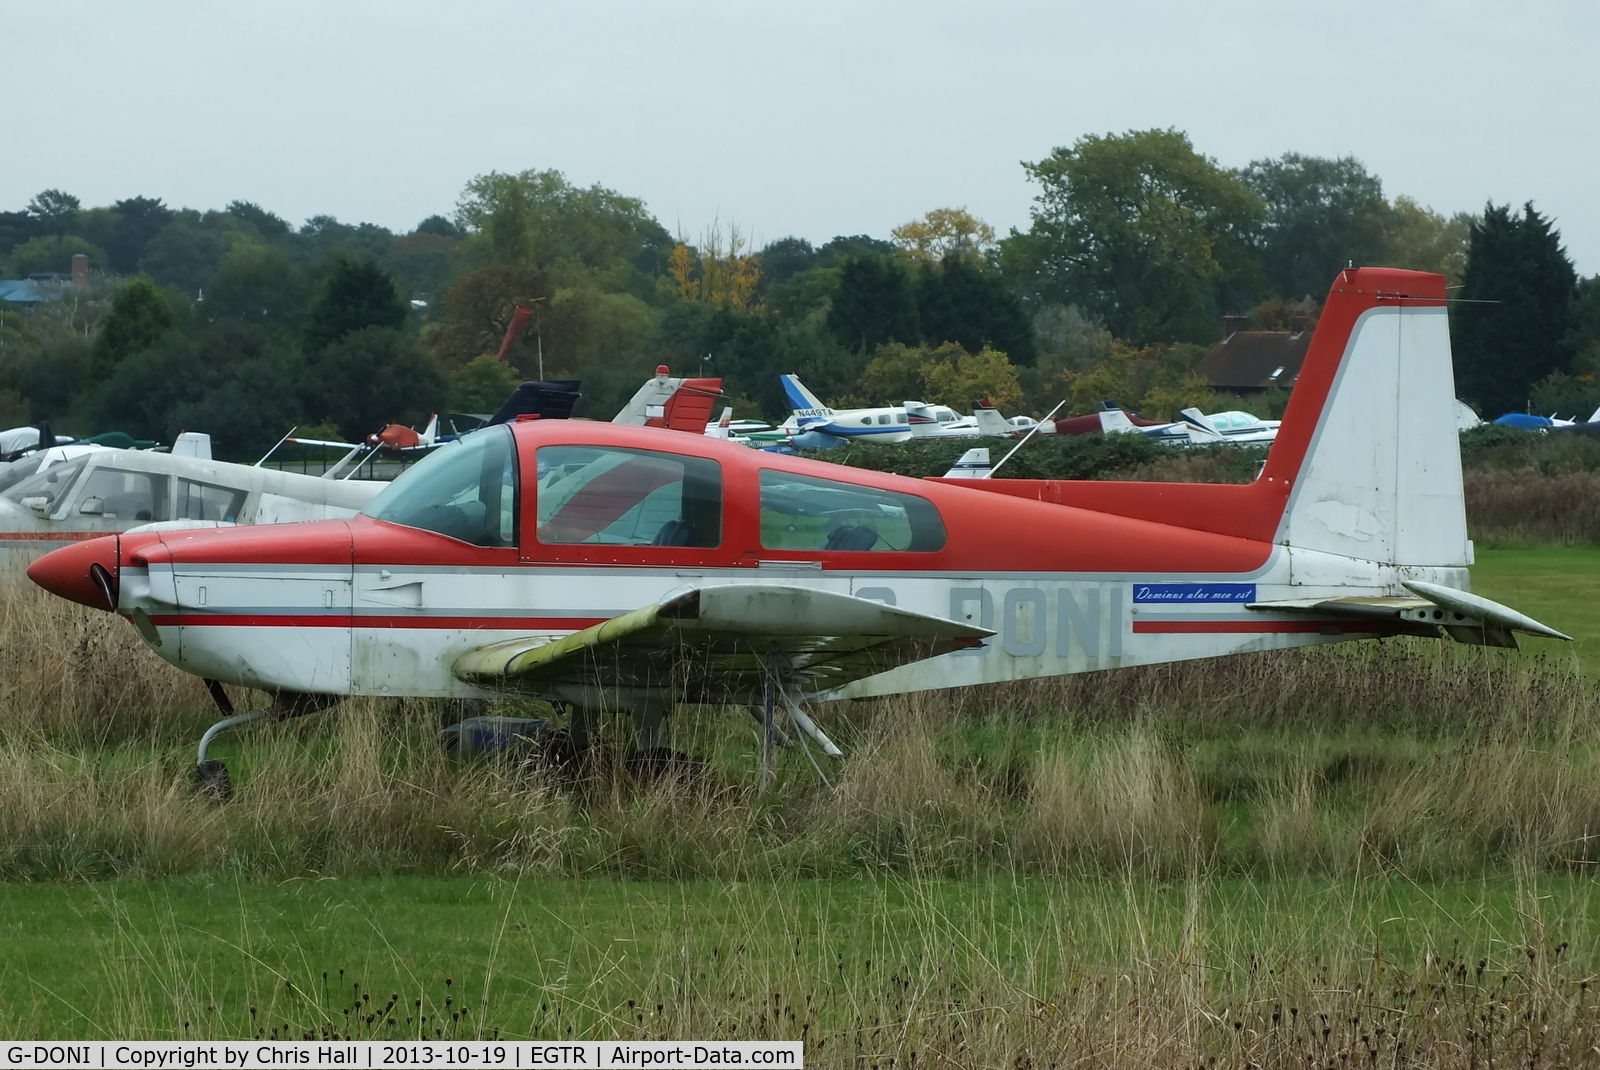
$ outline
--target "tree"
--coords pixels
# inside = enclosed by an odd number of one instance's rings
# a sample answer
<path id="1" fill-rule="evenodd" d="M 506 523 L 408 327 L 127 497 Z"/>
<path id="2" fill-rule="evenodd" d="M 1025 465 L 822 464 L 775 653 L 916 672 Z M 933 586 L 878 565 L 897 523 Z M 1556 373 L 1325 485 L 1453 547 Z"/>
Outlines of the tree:
<path id="1" fill-rule="evenodd" d="M 409 294 L 426 296 L 432 302 L 446 291 L 460 270 L 460 241 L 454 237 L 420 229 L 393 241 L 383 258 Z"/>
<path id="2" fill-rule="evenodd" d="M 1487 419 L 1528 405 L 1532 386 L 1560 367 L 1569 354 L 1566 349 L 1576 287 L 1576 273 L 1551 222 L 1526 203 L 1520 218 L 1512 215 L 1508 206 L 1489 205 L 1471 230 L 1461 303 L 1452 311 L 1451 330 L 1457 388 L 1465 400 L 1476 404 Z"/>
<path id="3" fill-rule="evenodd" d="M 921 218 L 894 228 L 890 234 L 903 254 L 925 263 L 936 263 L 950 256 L 980 256 L 993 247 L 995 239 L 994 228 L 967 212 L 964 207 L 934 209 Z"/>
<path id="4" fill-rule="evenodd" d="M 103 251 L 82 238 L 72 235 L 60 236 L 50 235 L 31 239 L 13 250 L 9 259 L 10 269 L 18 277 L 44 272 L 69 273 L 74 255 L 81 254 L 88 256 L 91 267 L 104 270 L 108 258 Z"/>
<path id="5" fill-rule="evenodd" d="M 343 435 L 356 439 L 371 433 L 391 422 L 417 422 L 440 408 L 448 387 L 442 370 L 414 338 L 396 329 L 373 325 L 353 330 L 332 343 L 313 361 L 310 372 L 317 405 L 317 416 L 335 423 Z"/>
<path id="6" fill-rule="evenodd" d="M 967 411 L 974 401 L 988 399 L 1000 408 L 1011 408 L 1021 402 L 1023 395 L 1016 369 L 1004 353 L 986 345 L 978 353 L 970 353 L 961 345 L 947 343 L 933 350 L 933 360 L 923 369 L 928 400 L 944 404 L 961 411 Z"/>
<path id="7" fill-rule="evenodd" d="M 892 342 L 878 348 L 866 365 L 855 388 L 843 395 L 865 405 L 890 404 L 907 400 L 925 400 L 926 385 L 923 373 L 930 356 L 925 347 Z"/>
<path id="8" fill-rule="evenodd" d="M 139 270 L 161 283 L 173 285 L 193 297 L 197 297 L 210 284 L 221 261 L 233 244 L 248 237 L 233 217 L 212 213 L 205 215 L 189 210 L 177 213 L 145 246 L 138 263 Z"/>
<path id="9" fill-rule="evenodd" d="M 46 189 L 34 197 L 27 206 L 27 212 L 38 220 L 45 233 L 60 237 L 67 233 L 80 208 L 80 202 L 77 197 L 57 189 Z"/>
<path id="10" fill-rule="evenodd" d="M 468 413 L 494 413 L 523 379 L 518 371 L 492 354 L 485 354 L 474 359 L 449 376 L 450 405 L 453 411 Z"/>
<path id="11" fill-rule="evenodd" d="M 102 379 L 111 374 L 117 366 L 133 355 L 153 346 L 176 325 L 176 319 L 168 301 L 148 278 L 136 277 L 123 284 L 113 296 L 111 309 L 95 336 L 92 348 L 95 378 Z"/>
<path id="12" fill-rule="evenodd" d="M 745 239 L 736 226 L 731 227 L 725 246 L 720 226 L 714 224 L 704 235 L 699 250 L 693 250 L 682 240 L 674 247 L 668 259 L 668 272 L 674 281 L 682 299 L 744 310 L 752 305 L 761 277 L 761 261 L 759 255 L 745 253 Z"/>
<path id="13" fill-rule="evenodd" d="M 841 343 L 851 349 L 869 352 L 892 340 L 914 345 L 921 337 L 915 295 L 909 273 L 897 257 L 870 254 L 843 259 L 838 284 L 827 319 L 827 327 Z"/>
<path id="14" fill-rule="evenodd" d="M 458 240 L 465 237 L 465 232 L 453 222 L 443 216 L 435 214 L 427 217 L 420 222 L 412 234 L 426 234 Z"/>
<path id="15" fill-rule="evenodd" d="M 1468 244 L 1474 217 L 1468 213 L 1457 213 L 1448 219 L 1404 195 L 1395 198 L 1388 214 L 1387 248 L 1384 263 L 1390 266 L 1444 274 L 1450 287 L 1462 284 L 1466 265 Z"/>
<path id="16" fill-rule="evenodd" d="M 43 236 L 43 230 L 37 218 L 25 211 L 19 212 L 0 212 L 0 258 L 3 258 L 17 246 L 35 237 Z"/>
<path id="17" fill-rule="evenodd" d="M 205 304 L 207 313 L 217 317 L 228 317 L 290 332 L 298 327 L 306 312 L 307 282 L 303 274 L 281 250 L 241 242 L 223 258 Z"/>
<path id="18" fill-rule="evenodd" d="M 287 221 L 253 202 L 235 200 L 226 205 L 226 213 L 253 226 L 263 239 L 270 241 L 283 238 L 292 232 L 292 228 Z"/>
<path id="19" fill-rule="evenodd" d="M 115 202 L 112 208 L 114 221 L 106 248 L 111 270 L 121 274 L 135 273 L 146 246 L 175 215 L 160 199 L 137 196 Z"/>
<path id="20" fill-rule="evenodd" d="M 554 292 L 546 276 L 535 271 L 503 265 L 492 265 L 467 274 L 447 291 L 438 309 L 429 337 L 433 353 L 445 368 L 460 368 L 480 355 L 497 353 L 517 305 L 533 307 L 553 296 Z"/>
<path id="21" fill-rule="evenodd" d="M 768 243 L 759 253 L 762 276 L 758 293 L 762 296 L 774 286 L 786 281 L 795 275 L 818 266 L 818 254 L 809 241 L 799 237 L 788 237 Z"/>
<path id="22" fill-rule="evenodd" d="M 1260 198 L 1236 175 L 1195 152 L 1187 136 L 1177 130 L 1145 130 L 1119 135 L 1087 136 L 1035 163 L 1023 164 L 1031 180 L 1040 184 L 1028 234 L 1012 234 L 1002 252 L 1002 262 L 1046 299 L 1076 305 L 1105 322 L 1116 336 L 1140 341 L 1213 340 L 1223 305 L 1254 289 L 1256 264 L 1250 243 L 1265 211 Z"/>
<path id="23" fill-rule="evenodd" d="M 1002 275 L 977 258 L 951 252 L 938 265 L 921 268 L 917 283 L 917 306 L 922 340 L 931 344 L 955 342 L 974 354 L 988 345 L 1007 353 L 1018 364 L 1033 364 L 1035 357 L 1033 330 L 1020 299 Z"/>
<path id="24" fill-rule="evenodd" d="M 573 186 L 559 170 L 527 171 L 515 174 L 489 173 L 470 180 L 457 205 L 456 224 L 473 235 L 491 262 L 545 270 L 564 285 L 595 284 L 604 276 L 610 288 L 623 288 L 629 274 L 652 267 L 674 246 L 671 236 L 646 212 L 643 202 L 597 185 L 585 189 Z"/>
<path id="25" fill-rule="evenodd" d="M 1309 293 L 1320 301 L 1335 275 L 1353 261 L 1356 265 L 1383 263 L 1386 257 L 1389 209 L 1379 178 L 1370 174 L 1354 156 L 1332 159 L 1285 153 L 1281 158 L 1255 161 L 1246 172 L 1246 180 L 1267 205 L 1262 242 L 1262 258 L 1268 284 L 1280 297 L 1297 298 Z"/>
<path id="26" fill-rule="evenodd" d="M 341 259 L 336 264 L 310 309 L 305 326 L 305 338 L 308 350 L 314 352 L 335 342 L 349 333 L 371 327 L 395 330 L 404 325 L 409 309 L 408 303 L 398 292 L 394 279 L 370 260 L 357 262 Z"/>
<path id="27" fill-rule="evenodd" d="M 1005 354 L 988 346 L 973 354 L 957 343 L 947 342 L 937 346 L 906 346 L 894 342 L 879 349 L 861 376 L 859 400 L 867 404 L 885 404 L 907 400 L 921 400 L 966 411 L 975 400 L 987 398 L 1003 409 L 1017 405 L 1023 397 L 1017 371 Z"/>

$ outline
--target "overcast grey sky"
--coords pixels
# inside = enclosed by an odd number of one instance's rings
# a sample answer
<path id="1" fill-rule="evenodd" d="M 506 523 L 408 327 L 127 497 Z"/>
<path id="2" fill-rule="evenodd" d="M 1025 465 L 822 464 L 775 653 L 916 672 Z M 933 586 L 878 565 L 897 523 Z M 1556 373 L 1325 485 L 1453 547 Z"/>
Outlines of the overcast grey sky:
<path id="1" fill-rule="evenodd" d="M 1286 151 L 1359 157 L 1386 185 L 1446 213 L 1529 199 L 1555 219 L 1581 272 L 1600 273 L 1600 61 L 1600 5 L 1591 2 L 1290 4 L 1238 2 L 1050 3 L 514 3 L 508 2 L 70 3 L 0 0 L 6 117 L 0 128 L 0 209 L 19 209 L 41 188 L 61 187 L 94 205 L 141 193 L 199 209 L 250 199 L 296 222 L 319 212 L 405 231 L 430 213 L 451 211 L 462 185 L 477 172 L 547 167 L 642 198 L 667 227 L 695 236 L 716 217 L 762 239 L 886 232 L 933 207 L 962 204 L 1000 229 L 1026 226 L 1032 191 L 1019 166 L 1085 134 L 1171 126 L 1187 131 L 1199 150 L 1232 167 Z"/>

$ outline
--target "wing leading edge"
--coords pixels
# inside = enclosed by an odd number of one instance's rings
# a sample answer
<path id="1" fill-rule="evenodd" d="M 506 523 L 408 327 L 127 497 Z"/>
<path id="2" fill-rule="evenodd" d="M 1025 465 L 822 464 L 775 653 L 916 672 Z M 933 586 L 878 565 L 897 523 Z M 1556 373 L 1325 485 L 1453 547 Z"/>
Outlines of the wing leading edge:
<path id="1" fill-rule="evenodd" d="M 687 702 L 757 702 L 762 695 L 768 658 L 779 659 L 786 687 L 814 694 L 909 663 L 977 645 L 993 631 L 857 597 L 802 587 L 768 584 L 734 584 L 691 589 L 548 643 L 540 637 L 515 639 L 475 649 L 458 657 L 452 669 L 459 679 L 489 689 L 541 695 L 584 688 L 667 691 Z"/>

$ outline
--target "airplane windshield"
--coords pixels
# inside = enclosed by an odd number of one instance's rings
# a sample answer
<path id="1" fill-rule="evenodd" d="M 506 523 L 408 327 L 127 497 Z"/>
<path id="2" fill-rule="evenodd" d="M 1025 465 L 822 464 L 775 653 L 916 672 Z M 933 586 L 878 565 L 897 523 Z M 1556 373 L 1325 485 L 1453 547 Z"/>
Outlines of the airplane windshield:
<path id="1" fill-rule="evenodd" d="M 399 477 L 363 510 L 365 515 L 394 524 L 435 532 L 470 544 L 488 547 L 515 547 L 517 481 L 514 440 L 509 428 L 502 425 L 475 432 L 440 448 Z"/>
<path id="2" fill-rule="evenodd" d="M 87 461 L 81 458 L 77 460 L 49 466 L 17 482 L 0 492 L 1 496 L 44 516 L 53 515 L 62 504 L 65 493 L 69 490 Z"/>
<path id="3" fill-rule="evenodd" d="M 921 497 L 764 468 L 760 474 L 761 500 L 761 539 L 764 548 L 785 550 L 934 551 L 943 548 L 947 535 L 934 504 Z"/>

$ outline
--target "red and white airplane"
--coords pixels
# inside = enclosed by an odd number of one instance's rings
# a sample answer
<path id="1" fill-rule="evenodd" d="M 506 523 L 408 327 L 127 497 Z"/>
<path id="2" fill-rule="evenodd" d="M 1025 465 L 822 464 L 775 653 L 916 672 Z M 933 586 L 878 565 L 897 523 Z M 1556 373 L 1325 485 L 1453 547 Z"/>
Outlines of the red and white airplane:
<path id="1" fill-rule="evenodd" d="M 572 704 L 578 737 L 592 711 L 630 711 L 641 748 L 661 745 L 663 720 L 675 701 L 778 705 L 800 731 L 836 755 L 800 700 L 881 695 L 1404 634 L 1514 646 L 1513 631 L 1561 639 L 1565 635 L 1469 591 L 1469 564 L 1443 276 L 1369 267 L 1337 276 L 1266 468 L 1251 485 L 906 478 L 748 449 L 715 438 L 613 423 L 531 420 L 484 429 L 441 447 L 398 479 L 355 518 L 269 527 L 109 536 L 59 550 L 35 562 L 28 574 L 50 592 L 127 617 L 160 656 L 198 677 L 277 693 L 279 713 L 304 711 L 352 695 L 466 697 L 533 695 Z"/>

